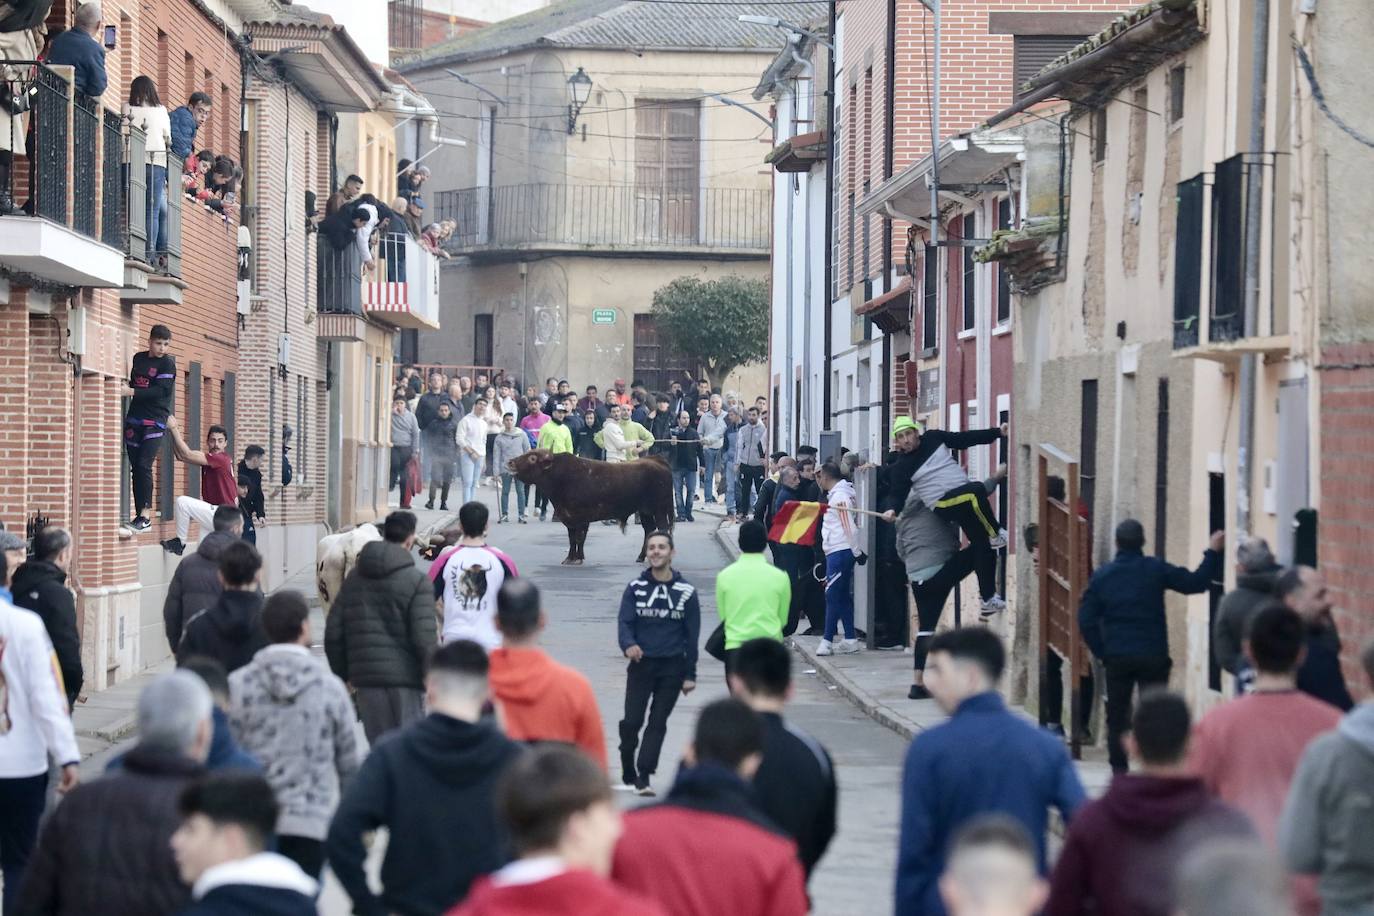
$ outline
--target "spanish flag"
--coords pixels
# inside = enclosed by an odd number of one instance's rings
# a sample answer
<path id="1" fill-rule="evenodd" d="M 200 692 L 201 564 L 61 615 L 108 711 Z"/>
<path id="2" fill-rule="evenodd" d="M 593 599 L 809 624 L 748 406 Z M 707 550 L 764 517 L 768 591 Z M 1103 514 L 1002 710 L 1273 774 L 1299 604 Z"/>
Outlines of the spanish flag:
<path id="1" fill-rule="evenodd" d="M 809 546 L 814 545 L 820 521 L 828 507 L 825 503 L 791 500 L 787 500 L 775 516 L 768 535 L 769 540 L 784 544 L 794 544 Z"/>

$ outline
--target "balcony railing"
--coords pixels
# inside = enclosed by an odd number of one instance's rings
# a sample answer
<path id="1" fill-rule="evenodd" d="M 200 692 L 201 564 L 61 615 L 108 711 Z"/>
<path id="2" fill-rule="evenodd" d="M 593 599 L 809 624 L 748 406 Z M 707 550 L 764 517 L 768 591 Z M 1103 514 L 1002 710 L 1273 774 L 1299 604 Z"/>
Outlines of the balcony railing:
<path id="1" fill-rule="evenodd" d="M 102 199 L 105 203 L 105 212 L 124 213 L 124 139 L 122 133 L 123 120 L 117 113 L 106 110 L 103 117 L 103 132 Z M 106 244 L 121 251 L 125 250 L 128 228 L 123 219 L 105 219 L 102 226 L 101 240 Z M 119 207 L 112 212 L 111 206 Z"/>
<path id="2" fill-rule="evenodd" d="M 379 264 L 376 274 L 363 283 L 363 307 L 388 323 L 407 328 L 433 328 L 439 324 L 439 287 L 440 277 L 438 259 L 409 235 L 403 232 L 383 235 L 379 247 Z"/>
<path id="3" fill-rule="evenodd" d="M 0 130 L 4 131 L 0 149 L 12 151 L 14 161 L 0 184 L 0 191 L 10 202 L 15 211 L 43 217 L 64 225 L 67 220 L 68 145 L 70 125 L 69 111 L 71 88 L 57 73 L 35 62 L 9 61 L 0 70 L 0 103 L 18 116 L 0 118 Z"/>
<path id="4" fill-rule="evenodd" d="M 101 119 L 101 109 L 99 100 L 78 92 L 74 94 L 72 109 L 72 161 L 71 174 L 73 209 L 73 229 L 91 238 L 99 238 L 97 179 L 99 172 L 97 160 Z"/>
<path id="5" fill-rule="evenodd" d="M 163 217 L 165 227 L 162 245 L 152 245 L 153 265 L 158 272 L 175 277 L 182 277 L 182 209 L 185 199 L 184 194 L 179 193 L 180 183 L 185 160 L 168 150 L 166 154 L 166 181 L 163 189 L 166 199 L 166 211 Z"/>
<path id="6" fill-rule="evenodd" d="M 362 272 L 362 261 L 355 245 L 350 244 L 341 250 L 336 248 L 323 236 L 319 236 L 317 246 L 317 306 L 320 313 L 362 315 L 361 294 Z"/>
<path id="7" fill-rule="evenodd" d="M 126 182 L 125 220 L 127 227 L 125 252 L 127 256 L 145 261 L 148 250 L 148 195 L 147 170 L 136 165 L 146 161 L 146 135 L 141 129 L 131 126 L 128 130 L 122 167 L 124 171 Z"/>
<path id="8" fill-rule="evenodd" d="M 623 185 L 526 184 L 439 192 L 436 199 L 438 219 L 453 219 L 458 227 L 446 246 L 456 253 L 494 252 L 504 249 L 527 250 L 552 249 L 704 249 L 758 253 L 767 251 L 770 241 L 771 195 L 770 189 L 662 189 Z"/>

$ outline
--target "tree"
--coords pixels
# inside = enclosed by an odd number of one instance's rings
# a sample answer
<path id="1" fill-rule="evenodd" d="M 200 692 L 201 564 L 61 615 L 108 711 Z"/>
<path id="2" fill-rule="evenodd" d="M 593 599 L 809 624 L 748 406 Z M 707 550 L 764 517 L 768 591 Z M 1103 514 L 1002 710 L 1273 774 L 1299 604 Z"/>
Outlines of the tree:
<path id="1" fill-rule="evenodd" d="M 761 361 L 767 356 L 769 299 L 766 281 L 730 275 L 719 279 L 703 281 L 693 276 L 678 277 L 654 292 L 652 307 L 656 328 L 661 339 L 703 372 L 715 388 L 719 388 L 730 373 L 738 367 Z"/>

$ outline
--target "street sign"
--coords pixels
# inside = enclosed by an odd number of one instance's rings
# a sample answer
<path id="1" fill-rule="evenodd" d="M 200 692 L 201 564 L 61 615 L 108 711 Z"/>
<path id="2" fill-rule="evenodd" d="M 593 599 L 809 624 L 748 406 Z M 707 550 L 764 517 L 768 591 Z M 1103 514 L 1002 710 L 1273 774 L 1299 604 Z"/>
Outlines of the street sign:
<path id="1" fill-rule="evenodd" d="M 592 310 L 592 324 L 609 325 L 615 324 L 616 320 L 616 309 L 602 308 Z"/>

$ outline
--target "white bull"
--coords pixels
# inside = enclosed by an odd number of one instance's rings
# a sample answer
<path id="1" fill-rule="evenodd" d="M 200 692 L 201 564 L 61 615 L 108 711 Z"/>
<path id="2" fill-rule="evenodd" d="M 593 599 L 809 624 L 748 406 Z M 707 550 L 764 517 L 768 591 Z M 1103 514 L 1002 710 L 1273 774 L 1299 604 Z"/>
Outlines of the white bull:
<path id="1" fill-rule="evenodd" d="M 317 586 L 321 604 L 327 616 L 347 574 L 355 567 L 359 552 L 369 543 L 382 540 L 382 534 L 376 524 L 363 524 L 346 532 L 329 535 L 320 540 L 317 547 Z"/>

